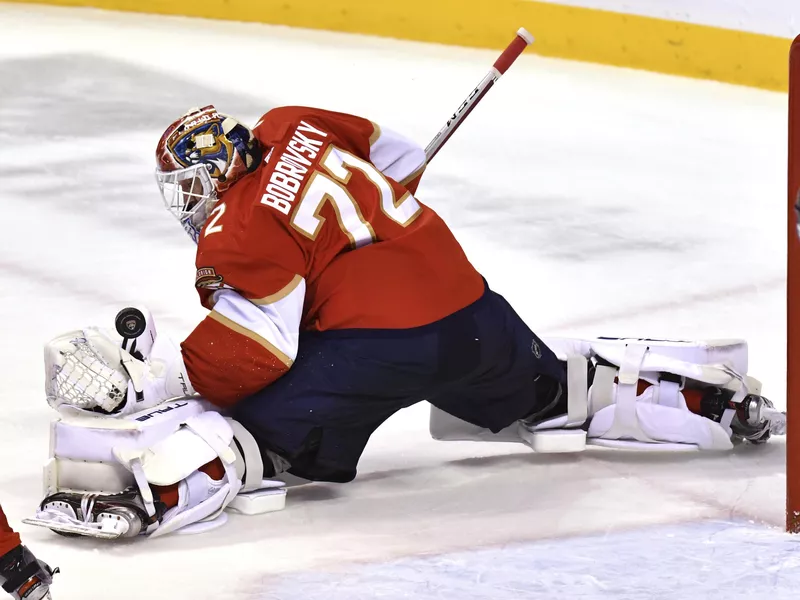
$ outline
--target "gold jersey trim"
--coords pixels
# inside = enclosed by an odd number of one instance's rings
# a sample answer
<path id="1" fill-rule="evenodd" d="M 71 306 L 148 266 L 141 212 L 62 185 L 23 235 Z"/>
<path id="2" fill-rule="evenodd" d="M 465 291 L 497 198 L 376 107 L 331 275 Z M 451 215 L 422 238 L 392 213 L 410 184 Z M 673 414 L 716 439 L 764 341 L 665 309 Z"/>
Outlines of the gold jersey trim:
<path id="1" fill-rule="evenodd" d="M 275 303 L 283 299 L 292 293 L 300 284 L 303 280 L 303 277 L 297 274 L 286 286 L 274 294 L 258 299 L 251 299 L 250 301 L 254 304 L 261 306 Z"/>
<path id="2" fill-rule="evenodd" d="M 234 321 L 218 312 L 212 310 L 208 316 L 221 324 L 242 335 L 254 341 L 263 347 L 271 353 L 287 367 L 292 367 L 293 360 L 265 338 L 261 336 L 249 329 L 240 325 Z"/>

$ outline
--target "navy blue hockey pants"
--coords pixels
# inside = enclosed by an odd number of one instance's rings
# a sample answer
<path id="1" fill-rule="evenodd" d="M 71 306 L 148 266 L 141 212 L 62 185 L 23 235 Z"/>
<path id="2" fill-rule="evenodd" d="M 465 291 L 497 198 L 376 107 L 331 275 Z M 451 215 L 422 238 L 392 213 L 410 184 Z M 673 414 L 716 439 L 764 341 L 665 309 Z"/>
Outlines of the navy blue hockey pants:
<path id="1" fill-rule="evenodd" d="M 394 412 L 424 400 L 460 419 L 496 432 L 542 408 L 537 402 L 535 378 L 540 374 L 563 383 L 566 379 L 566 368 L 527 326 L 503 298 L 487 288 L 480 300 L 441 320 L 422 327 L 400 330 L 359 329 L 301 333 L 297 358 L 290 370 L 273 384 L 239 403 L 231 414 L 253 434 L 260 446 L 279 454 L 291 463 L 290 473 L 311 480 L 346 482 L 355 478 L 357 463 L 372 433 Z"/>

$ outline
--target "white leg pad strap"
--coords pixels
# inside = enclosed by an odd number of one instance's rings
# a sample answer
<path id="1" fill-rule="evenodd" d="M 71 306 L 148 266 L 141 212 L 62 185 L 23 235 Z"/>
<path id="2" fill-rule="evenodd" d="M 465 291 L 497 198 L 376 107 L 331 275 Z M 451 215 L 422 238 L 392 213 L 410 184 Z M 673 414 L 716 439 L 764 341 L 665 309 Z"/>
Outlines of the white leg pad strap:
<path id="1" fill-rule="evenodd" d="M 568 393 L 568 414 L 567 427 L 580 427 L 585 423 L 588 417 L 588 363 L 586 357 L 579 355 L 572 355 L 567 358 L 567 389 L 563 393 Z"/>
<path id="2" fill-rule="evenodd" d="M 615 368 L 603 365 L 598 365 L 595 371 L 595 375 L 593 381 L 592 392 L 589 397 L 590 414 L 595 414 L 604 408 L 613 405 L 615 401 L 614 395 L 615 387 L 614 387 L 617 371 Z"/>
<path id="3" fill-rule="evenodd" d="M 567 394 L 567 414 L 549 420 L 531 427 L 521 422 L 518 425 L 518 436 L 537 453 L 570 453 L 581 452 L 586 449 L 586 432 L 581 428 L 589 416 L 588 377 L 588 363 L 586 355 L 575 353 L 575 348 L 569 347 L 566 354 L 567 372 L 567 389 L 561 392 Z"/>
<path id="4" fill-rule="evenodd" d="M 239 460 L 236 461 L 237 469 L 237 475 L 243 482 L 242 492 L 248 492 L 262 488 L 264 468 L 260 450 L 252 434 L 238 422 L 232 419 L 227 420 L 233 431 L 236 443 L 232 444 L 232 449 L 238 456 Z"/>
<path id="5" fill-rule="evenodd" d="M 625 347 L 625 351 L 617 375 L 618 383 L 616 390 L 614 406 L 606 412 L 613 412 L 614 418 L 610 428 L 604 433 L 603 437 L 611 439 L 628 439 L 646 442 L 655 441 L 645 434 L 639 424 L 637 409 L 637 389 L 639 381 L 640 369 L 647 352 L 647 346 L 630 345 Z"/>

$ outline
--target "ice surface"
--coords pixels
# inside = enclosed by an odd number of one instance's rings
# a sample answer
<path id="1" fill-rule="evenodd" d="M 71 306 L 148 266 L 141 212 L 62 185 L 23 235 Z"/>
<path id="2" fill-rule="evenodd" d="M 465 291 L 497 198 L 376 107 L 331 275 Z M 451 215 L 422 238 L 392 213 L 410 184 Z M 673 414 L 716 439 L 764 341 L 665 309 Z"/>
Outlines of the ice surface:
<path id="1" fill-rule="evenodd" d="M 326 573 L 301 573 L 284 576 L 266 584 L 268 598 L 316 600 L 364 600 L 378 598 L 432 600 L 457 598 L 461 600 L 507 600 L 569 598 L 612 598 L 616 600 L 673 600 L 677 597 L 696 599 L 705 598 L 789 600 L 797 597 L 796 585 L 800 578 L 800 540 L 751 526 L 722 522 L 651 527 L 610 534 L 509 545 L 496 548 L 426 557 L 406 558 L 382 564 L 357 565 Z"/>
<path id="2" fill-rule="evenodd" d="M 204 315 L 193 290 L 193 245 L 163 209 L 152 175 L 154 145 L 164 127 L 189 106 L 211 103 L 250 122 L 274 104 L 309 104 L 361 114 L 426 143 L 494 60 L 496 53 L 263 26 L 0 4 L 0 216 L 2 220 L 0 320 L 0 457 L 0 500 L 14 523 L 30 514 L 40 497 L 40 464 L 46 459 L 49 410 L 42 397 L 42 343 L 54 335 L 83 325 L 109 323 L 119 308 L 138 301 L 151 306 L 160 328 L 180 338 Z M 751 342 L 751 373 L 765 381 L 765 393 L 784 405 L 785 95 L 717 84 L 525 56 L 472 115 L 428 171 L 418 196 L 446 217 L 477 267 L 540 334 L 744 337 Z M 594 544 L 612 554 L 627 552 L 655 525 L 741 519 L 777 529 L 783 521 L 785 462 L 782 442 L 720 455 L 668 456 L 593 451 L 579 456 L 535 456 L 520 446 L 433 442 L 426 433 L 427 407 L 420 405 L 396 415 L 375 434 L 365 454 L 357 482 L 343 486 L 317 485 L 291 491 L 286 511 L 261 517 L 232 516 L 227 526 L 209 534 L 111 546 L 22 528 L 29 545 L 64 571 L 55 590 L 58 598 L 315 598 L 309 573 L 324 571 L 317 589 L 333 595 L 337 573 L 356 573 L 354 563 L 397 561 L 441 572 L 440 563 L 413 563 L 413 557 L 509 546 L 567 561 L 578 544 Z M 695 525 L 670 529 L 681 538 L 680 553 L 691 556 L 716 539 L 707 577 L 756 577 L 755 566 L 739 561 L 743 547 L 791 562 L 791 545 L 776 531 L 722 535 Z M 624 597 L 625 581 L 592 566 L 586 571 L 613 591 L 566 579 L 557 582 L 531 558 L 524 577 L 545 596 Z M 642 555 L 637 582 L 659 579 L 663 561 L 654 553 Z M 780 597 L 799 574 L 795 567 L 766 582 L 765 594 Z M 498 582 L 506 560 L 498 549 L 479 575 Z M 407 598 L 399 570 L 396 584 L 361 597 Z M 712 582 L 686 598 L 714 597 Z M 392 582 L 388 565 L 369 571 Z M 594 533 L 590 541 L 555 541 Z M 685 570 L 687 582 L 698 581 L 696 571 Z"/>

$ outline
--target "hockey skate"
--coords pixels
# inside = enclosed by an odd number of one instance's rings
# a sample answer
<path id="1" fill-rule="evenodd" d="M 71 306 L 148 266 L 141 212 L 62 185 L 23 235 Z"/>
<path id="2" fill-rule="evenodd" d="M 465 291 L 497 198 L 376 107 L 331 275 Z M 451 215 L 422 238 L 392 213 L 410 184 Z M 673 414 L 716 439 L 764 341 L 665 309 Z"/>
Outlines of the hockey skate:
<path id="1" fill-rule="evenodd" d="M 750 394 L 738 403 L 733 400 L 734 393 L 729 390 L 714 387 L 705 389 L 700 405 L 700 414 L 718 423 L 724 423 L 727 417 L 730 421 L 730 427 L 736 442 L 746 441 L 755 444 L 762 444 L 767 442 L 772 435 L 786 435 L 786 413 L 777 410 L 771 401 L 761 396 Z"/>
<path id="2" fill-rule="evenodd" d="M 0 584 L 5 591 L 9 593 L 14 600 L 43 600 L 51 598 L 49 590 L 53 575 L 59 572 L 59 568 L 51 569 L 46 563 L 37 559 L 27 547 L 20 545 L 0 557 Z"/>
<path id="3" fill-rule="evenodd" d="M 149 516 L 139 490 L 132 486 L 120 493 L 109 494 L 59 492 L 44 498 L 34 518 L 23 519 L 24 523 L 48 528 L 57 533 L 69 536 L 84 536 L 110 540 L 135 537 L 160 521 L 166 511 L 164 505 L 156 500 L 154 504 L 156 514 Z"/>

